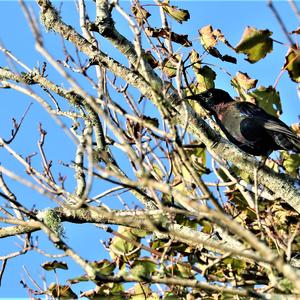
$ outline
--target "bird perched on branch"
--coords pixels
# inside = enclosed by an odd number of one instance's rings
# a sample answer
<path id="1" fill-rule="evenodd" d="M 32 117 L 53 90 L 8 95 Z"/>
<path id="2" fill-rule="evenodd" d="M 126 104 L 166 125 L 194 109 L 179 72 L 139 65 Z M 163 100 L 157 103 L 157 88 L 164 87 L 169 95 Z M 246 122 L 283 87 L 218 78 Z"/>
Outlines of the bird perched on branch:
<path id="1" fill-rule="evenodd" d="M 212 88 L 202 93 L 187 97 L 189 99 L 197 101 L 203 107 L 213 114 L 216 121 L 223 131 L 228 139 L 242 150 L 252 155 L 256 155 L 269 156 L 272 151 L 277 150 L 290 150 L 300 154 L 300 140 L 296 134 L 283 122 L 252 103 L 235 101 L 226 91 Z"/>

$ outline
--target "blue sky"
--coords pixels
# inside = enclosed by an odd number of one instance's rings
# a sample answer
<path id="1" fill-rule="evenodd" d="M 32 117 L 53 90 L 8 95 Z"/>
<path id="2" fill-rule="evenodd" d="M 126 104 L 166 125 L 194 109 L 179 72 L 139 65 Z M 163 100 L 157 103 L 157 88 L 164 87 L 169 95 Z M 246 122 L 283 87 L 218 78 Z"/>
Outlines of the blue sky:
<path id="1" fill-rule="evenodd" d="M 259 29 L 267 28 L 273 32 L 273 39 L 288 43 L 272 13 L 264 1 L 182 1 L 170 3 L 189 10 L 191 17 L 189 22 L 179 25 L 174 20 L 170 22 L 175 32 L 184 34 L 188 33 L 194 47 L 201 52 L 201 46 L 198 40 L 198 29 L 208 24 L 220 29 L 232 45 L 236 45 L 239 41 L 246 26 L 253 26 Z M 64 167 L 58 164 L 58 160 L 69 161 L 74 157 L 74 147 L 53 121 L 38 104 L 34 103 L 17 138 L 11 146 L 25 155 L 37 151 L 38 125 L 40 121 L 48 132 L 45 148 L 56 164 L 56 173 L 62 172 L 72 178 L 72 173 Z M 35 51 L 33 38 L 17 1 L 0 1 L 0 41 L 19 58 L 31 67 L 36 66 L 44 60 Z M 268 86 L 273 85 L 284 63 L 284 58 L 288 47 L 274 43 L 274 51 L 263 60 L 255 64 L 250 64 L 245 61 L 243 55 L 236 55 L 229 49 L 224 48 L 227 54 L 237 57 L 238 61 L 237 65 L 228 64 L 224 65 L 233 76 L 238 71 L 246 72 L 253 78 L 258 79 L 258 85 Z M 27 297 L 26 292 L 19 283 L 21 276 L 24 276 L 23 265 L 28 269 L 32 276 L 40 282 L 39 278 L 43 272 L 39 266 L 48 259 L 34 252 L 27 254 L 8 261 L 7 268 L 3 278 L 0 290 L 0 297 Z M 102 247 L 100 240 L 105 240 L 108 235 L 91 225 L 66 225 L 67 242 L 84 257 L 91 260 L 102 259 L 107 256 Z M 0 90 L 0 136 L 4 138 L 9 137 L 12 117 L 19 119 L 31 101 L 28 97 L 9 90 Z M 282 119 L 289 124 L 297 122 L 300 106 L 296 91 L 296 84 L 289 80 L 286 72 L 281 78 L 277 86 L 281 96 L 283 107 Z M 39 208 L 45 208 L 52 205 L 50 201 L 39 195 L 13 182 L 8 180 L 22 203 L 26 203 L 28 208 L 35 206 Z M 295 30 L 299 23 L 287 1 L 276 1 L 275 4 L 289 31 Z M 45 35 L 46 46 L 52 54 L 59 58 L 59 39 L 52 31 Z M 236 96 L 233 89 L 230 85 L 230 78 L 222 72 L 216 69 L 217 74 L 216 86 L 228 90 L 232 96 Z M 63 5 L 63 14 L 69 22 L 79 24 L 73 0 Z M 21 174 L 24 170 L 9 156 L 0 148 L 0 162 Z M 16 251 L 15 239 L 8 238 L 0 241 L 0 255 L 4 255 L 12 251 Z M 70 272 L 60 271 L 59 276 L 61 282 L 70 277 L 65 274 L 70 274 L 74 277 L 83 273 L 79 267 L 73 264 L 69 264 Z M 124 19 L 117 15 L 116 26 L 124 35 L 129 34 L 129 29 Z M 42 249 L 54 253 L 56 249 L 43 246 L 48 245 L 46 236 L 40 233 L 39 242 Z M 159 20 L 154 8 L 148 7 L 153 13 L 149 21 L 158 24 Z M 111 50 L 109 43 L 103 43 L 106 52 L 114 54 L 119 59 L 118 52 Z M 81 285 L 74 286 L 74 292 L 94 287 L 89 283 L 89 287 Z M 8 66 L 4 57 L 0 52 L 0 66 Z M 56 279 L 48 271 L 47 276 L 48 283 Z M 62 80 L 55 74 L 50 72 L 51 80 Z M 72 191 L 74 184 L 71 178 L 68 182 L 68 188 Z M 129 1 L 121 1 L 121 5 L 128 8 Z M 90 1 L 87 8 L 92 9 L 94 3 Z M 27 1 L 35 8 L 36 3 Z M 221 62 L 211 59 L 215 63 Z M 62 144 L 65 151 L 61 151 Z"/>

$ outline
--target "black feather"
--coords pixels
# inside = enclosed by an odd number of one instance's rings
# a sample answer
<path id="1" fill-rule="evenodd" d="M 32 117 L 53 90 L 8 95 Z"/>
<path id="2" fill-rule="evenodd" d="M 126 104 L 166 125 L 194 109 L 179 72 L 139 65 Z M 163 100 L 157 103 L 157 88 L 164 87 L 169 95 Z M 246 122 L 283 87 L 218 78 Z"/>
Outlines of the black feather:
<path id="1" fill-rule="evenodd" d="M 203 93 L 188 97 L 186 98 L 198 101 L 204 108 L 211 112 L 229 140 L 247 153 L 254 155 L 263 155 L 268 156 L 273 150 L 290 150 L 300 154 L 300 140 L 296 134 L 283 122 L 252 103 L 235 101 L 227 92 L 220 89 L 210 89 Z"/>

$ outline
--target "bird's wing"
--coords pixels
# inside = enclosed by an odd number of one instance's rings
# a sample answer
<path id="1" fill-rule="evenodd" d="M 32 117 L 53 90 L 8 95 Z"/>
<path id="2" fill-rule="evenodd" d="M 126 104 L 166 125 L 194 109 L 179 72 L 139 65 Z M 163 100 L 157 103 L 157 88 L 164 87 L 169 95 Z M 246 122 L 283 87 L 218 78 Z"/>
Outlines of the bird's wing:
<path id="1" fill-rule="evenodd" d="M 286 124 L 279 119 L 265 112 L 264 110 L 257 106 L 251 103 L 247 102 L 240 102 L 239 105 L 241 113 L 246 117 L 247 117 L 253 120 L 253 122 L 256 122 L 264 127 L 266 130 L 279 132 L 287 135 L 291 137 L 297 137 L 297 135 L 293 132 L 291 130 Z"/>
<path id="2" fill-rule="evenodd" d="M 249 118 L 248 121 L 255 123 L 257 127 L 262 127 L 271 133 L 282 133 L 295 142 L 300 145 L 300 141 L 298 136 L 283 122 L 279 119 L 265 112 L 264 110 L 257 106 L 251 103 L 245 102 L 240 102 L 239 105 L 240 110 L 243 115 L 247 118 Z"/>
<path id="3" fill-rule="evenodd" d="M 249 102 L 238 102 L 237 106 L 242 114 L 247 117 L 255 117 L 266 120 L 272 120 L 277 121 L 279 120 L 275 117 L 271 115 L 266 112 L 261 108 L 260 107 Z"/>
<path id="4" fill-rule="evenodd" d="M 279 120 L 276 122 L 273 121 L 273 120 L 269 120 L 264 124 L 264 128 L 268 129 L 267 130 L 279 132 L 284 134 L 290 137 L 290 138 L 299 140 L 298 136 L 288 127 L 281 121 Z"/>

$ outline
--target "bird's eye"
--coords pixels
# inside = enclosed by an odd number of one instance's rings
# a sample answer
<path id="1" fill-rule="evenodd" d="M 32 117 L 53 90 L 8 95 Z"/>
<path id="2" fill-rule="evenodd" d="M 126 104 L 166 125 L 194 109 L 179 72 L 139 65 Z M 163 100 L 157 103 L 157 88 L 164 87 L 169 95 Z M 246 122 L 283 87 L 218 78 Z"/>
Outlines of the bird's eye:
<path id="1" fill-rule="evenodd" d="M 213 96 L 211 92 L 209 92 L 208 95 L 210 97 L 212 97 Z"/>

